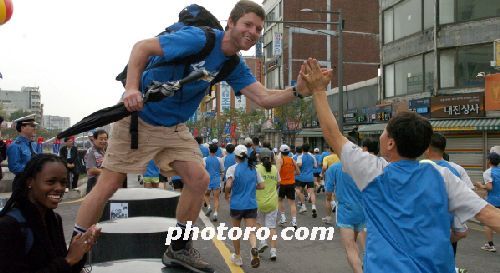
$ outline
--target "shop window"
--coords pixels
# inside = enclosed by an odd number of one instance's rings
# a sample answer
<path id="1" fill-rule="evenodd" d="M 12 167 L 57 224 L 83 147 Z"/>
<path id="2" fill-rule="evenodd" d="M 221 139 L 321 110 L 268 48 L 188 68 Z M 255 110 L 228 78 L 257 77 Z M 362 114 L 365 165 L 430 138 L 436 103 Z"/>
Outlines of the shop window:
<path id="1" fill-rule="evenodd" d="M 394 97 L 394 65 L 392 64 L 390 65 L 384 66 L 384 91 L 385 95 L 384 97 L 388 98 L 390 97 Z"/>
<path id="2" fill-rule="evenodd" d="M 435 15 L 434 8 L 434 1 L 436 0 L 424 0 L 423 5 L 424 3 L 424 10 L 423 17 L 424 25 L 424 29 L 426 29 L 430 28 L 434 26 Z"/>
<path id="3" fill-rule="evenodd" d="M 457 17 L 456 15 L 457 22 L 461 22 L 491 17 L 500 16 L 500 1 L 496 0 L 456 0 L 457 10 Z"/>
<path id="4" fill-rule="evenodd" d="M 384 11 L 383 18 L 384 30 L 384 34 L 383 39 L 384 37 L 384 43 L 387 43 L 393 41 L 394 36 L 393 35 L 394 28 L 393 27 L 393 9 L 389 9 L 389 10 Z"/>
<path id="5" fill-rule="evenodd" d="M 401 61 L 395 63 L 395 95 L 398 96 L 409 94 L 418 93 L 423 91 L 423 84 L 424 80 L 423 75 L 422 61 L 422 57 L 418 56 Z"/>
<path id="6" fill-rule="evenodd" d="M 439 0 L 439 23 L 442 24 L 446 24 L 454 22 L 454 20 L 455 0 Z"/>
<path id="7" fill-rule="evenodd" d="M 422 0 L 407 0 L 397 4 L 394 8 L 394 39 L 396 40 L 420 31 L 422 26 Z"/>
<path id="8" fill-rule="evenodd" d="M 433 92 L 434 90 L 434 82 L 435 72 L 434 60 L 435 56 L 434 52 L 431 52 L 424 55 L 424 91 L 427 92 Z"/>

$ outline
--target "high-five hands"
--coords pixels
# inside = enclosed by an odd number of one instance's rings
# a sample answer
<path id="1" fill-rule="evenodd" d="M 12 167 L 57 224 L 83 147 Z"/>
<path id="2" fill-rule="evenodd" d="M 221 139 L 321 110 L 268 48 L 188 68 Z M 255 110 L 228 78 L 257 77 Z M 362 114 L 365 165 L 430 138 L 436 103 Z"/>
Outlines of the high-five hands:
<path id="1" fill-rule="evenodd" d="M 310 58 L 302 64 L 299 77 L 305 82 L 310 93 L 318 92 L 322 92 L 326 91 L 328 85 L 331 81 L 332 75 L 332 69 L 322 69 L 319 64 L 317 60 L 312 58 Z"/>

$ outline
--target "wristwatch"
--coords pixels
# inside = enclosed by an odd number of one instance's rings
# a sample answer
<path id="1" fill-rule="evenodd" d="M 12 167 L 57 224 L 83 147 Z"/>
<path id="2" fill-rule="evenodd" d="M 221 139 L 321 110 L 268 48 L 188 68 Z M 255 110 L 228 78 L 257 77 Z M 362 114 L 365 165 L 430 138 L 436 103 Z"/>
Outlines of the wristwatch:
<path id="1" fill-rule="evenodd" d="M 292 89 L 293 93 L 294 96 L 301 99 L 305 98 L 297 91 L 297 88 L 295 84 Z"/>

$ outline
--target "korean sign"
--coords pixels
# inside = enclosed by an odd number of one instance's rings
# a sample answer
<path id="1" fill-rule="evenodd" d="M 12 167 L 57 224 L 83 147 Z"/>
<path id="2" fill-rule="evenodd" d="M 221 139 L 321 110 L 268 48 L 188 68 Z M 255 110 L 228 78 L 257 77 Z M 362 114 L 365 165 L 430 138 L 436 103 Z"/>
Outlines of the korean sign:
<path id="1" fill-rule="evenodd" d="M 477 117 L 481 117 L 485 116 L 484 105 L 484 93 L 471 93 L 467 94 L 459 94 L 451 96 L 447 96 L 431 97 L 431 118 L 452 118 Z"/>

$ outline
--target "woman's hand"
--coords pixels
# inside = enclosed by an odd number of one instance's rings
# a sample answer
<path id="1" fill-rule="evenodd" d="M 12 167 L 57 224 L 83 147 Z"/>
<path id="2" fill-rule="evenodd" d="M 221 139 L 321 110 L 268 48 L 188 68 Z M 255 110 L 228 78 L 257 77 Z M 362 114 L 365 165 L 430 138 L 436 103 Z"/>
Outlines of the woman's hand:
<path id="1" fill-rule="evenodd" d="M 96 243 L 97 239 L 100 235 L 101 229 L 93 225 L 85 233 L 81 234 L 77 234 L 72 240 L 70 244 L 66 258 L 67 263 L 71 265 L 71 266 L 79 262 L 83 257 L 92 247 Z"/>

